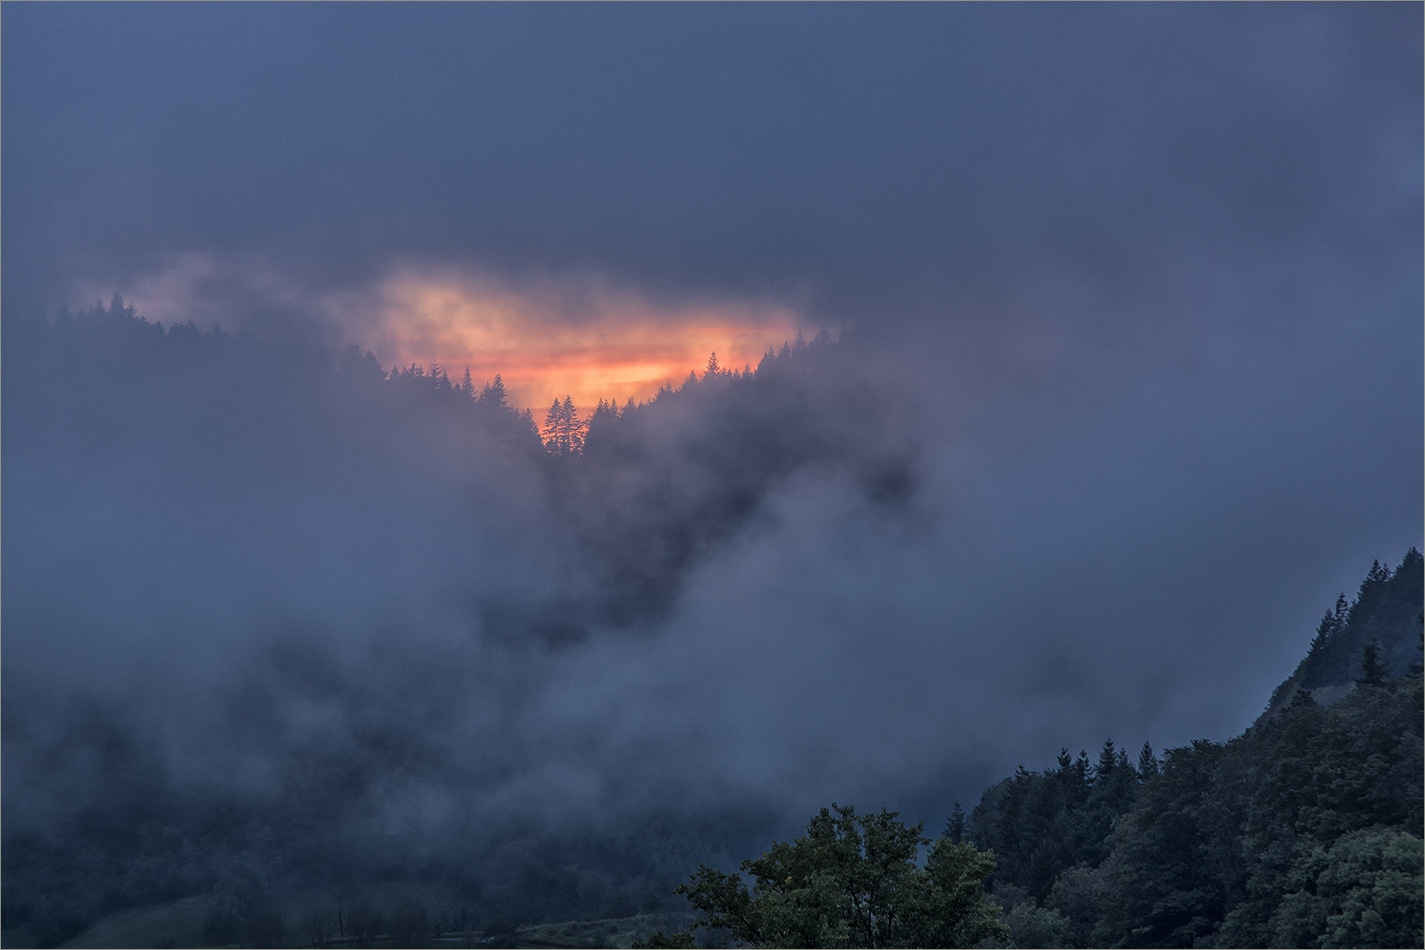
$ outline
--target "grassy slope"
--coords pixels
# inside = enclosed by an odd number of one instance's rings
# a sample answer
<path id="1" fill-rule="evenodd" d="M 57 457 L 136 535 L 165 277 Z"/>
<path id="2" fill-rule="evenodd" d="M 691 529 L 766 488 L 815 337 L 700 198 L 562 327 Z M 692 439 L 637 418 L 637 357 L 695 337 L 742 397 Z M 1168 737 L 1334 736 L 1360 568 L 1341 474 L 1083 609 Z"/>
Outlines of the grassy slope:
<path id="1" fill-rule="evenodd" d="M 646 914 L 631 917 L 557 923 L 521 928 L 517 931 L 515 942 L 525 939 L 571 947 L 630 947 L 635 940 L 644 939 L 659 929 L 669 932 L 686 928 L 694 916 L 690 914 Z"/>
<path id="2" fill-rule="evenodd" d="M 125 910 L 107 916 L 86 931 L 62 946 L 77 948 L 153 948 L 202 946 L 203 928 L 212 903 L 208 896 L 196 896 L 164 904 Z"/>
<path id="3" fill-rule="evenodd" d="M 162 904 L 125 910 L 107 916 L 63 946 L 67 948 L 148 948 L 203 946 L 204 926 L 213 901 L 209 896 L 197 896 Z M 517 945 L 524 941 L 570 947 L 626 947 L 660 929 L 670 932 L 688 926 L 692 915 L 674 913 L 585 921 L 571 921 L 518 928 L 510 942 Z M 451 910 L 462 902 L 458 893 L 443 885 L 411 881 L 394 881 L 364 886 L 359 893 L 379 908 L 392 908 L 402 901 L 414 901 L 425 906 L 433 924 L 449 919 Z M 284 919 L 284 946 L 310 947 L 305 918 L 312 907 L 333 903 L 339 894 L 333 887 L 292 893 L 275 906 Z M 4 946 L 26 946 L 23 933 L 6 931 Z"/>

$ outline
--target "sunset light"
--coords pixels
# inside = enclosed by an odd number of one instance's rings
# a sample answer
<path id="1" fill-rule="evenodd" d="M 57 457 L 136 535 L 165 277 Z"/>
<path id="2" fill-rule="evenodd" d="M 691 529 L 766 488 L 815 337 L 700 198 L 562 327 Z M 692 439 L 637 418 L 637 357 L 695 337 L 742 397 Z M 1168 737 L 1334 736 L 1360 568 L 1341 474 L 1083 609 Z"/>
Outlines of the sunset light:
<path id="1" fill-rule="evenodd" d="M 1420 170 L 1425 164 L 1425 4 L 1409 4 L 97 4 L 9 3 L 4 8 L 3 452 L 5 537 L 0 947 L 1425 947 L 1421 631 L 1425 610 L 1425 389 Z"/>
<path id="2" fill-rule="evenodd" d="M 766 351 L 797 335 L 798 325 L 791 309 L 752 302 L 707 301 L 659 306 L 634 293 L 549 282 L 532 290 L 455 276 L 432 277 L 408 271 L 381 285 L 376 337 L 383 362 L 404 366 L 437 362 L 456 382 L 468 366 L 477 387 L 500 373 L 514 403 L 539 409 L 568 394 L 579 407 L 591 407 L 600 399 L 641 401 L 652 397 L 665 383 L 676 387 L 692 369 L 701 372 L 713 351 L 726 369 L 755 365 Z"/>

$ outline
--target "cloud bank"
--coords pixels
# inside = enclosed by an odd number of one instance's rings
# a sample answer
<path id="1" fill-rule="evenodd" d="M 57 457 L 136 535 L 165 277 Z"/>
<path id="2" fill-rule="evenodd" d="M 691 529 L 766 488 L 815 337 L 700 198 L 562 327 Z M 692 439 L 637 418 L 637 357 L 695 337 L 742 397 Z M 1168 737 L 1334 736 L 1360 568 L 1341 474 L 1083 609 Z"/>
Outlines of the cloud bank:
<path id="1" fill-rule="evenodd" d="M 81 812 L 170 793 L 179 801 L 303 802 L 315 853 L 436 855 L 506 847 L 516 831 L 646 822 L 654 811 L 770 833 L 834 797 L 932 819 L 1009 772 L 1103 740 L 1162 747 L 1240 731 L 1303 652 L 1319 614 L 1376 559 L 1392 563 L 1421 536 L 1421 10 L 1413 7 L 710 7 L 549 9 L 536 7 L 55 7 L 5 10 L 4 332 L 5 827 L 70 833 Z M 372 364 L 440 361 L 452 375 L 501 373 L 537 412 L 552 391 L 624 396 L 702 366 L 709 349 L 737 369 L 796 331 L 846 330 L 813 380 L 693 391 L 608 431 L 599 468 L 576 476 L 426 390 L 377 397 Z M 46 330 L 37 318 L 118 291 L 172 331 Z"/>

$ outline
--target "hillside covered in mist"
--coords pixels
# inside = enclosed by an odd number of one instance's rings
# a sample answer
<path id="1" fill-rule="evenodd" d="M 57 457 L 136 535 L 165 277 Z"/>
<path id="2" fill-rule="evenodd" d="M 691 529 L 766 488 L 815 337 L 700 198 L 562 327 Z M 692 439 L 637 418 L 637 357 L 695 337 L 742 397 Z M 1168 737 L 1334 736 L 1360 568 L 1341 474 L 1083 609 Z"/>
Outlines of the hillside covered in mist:
<path id="1" fill-rule="evenodd" d="M 742 372 L 709 367 L 643 404 L 551 407 L 544 420 L 510 404 L 498 380 L 453 382 L 440 367 L 382 368 L 372 355 L 312 327 L 247 325 L 240 333 L 150 324 L 116 297 L 110 307 L 7 323 L 5 357 L 4 927 L 16 939 L 56 945 L 117 910 L 201 897 L 207 943 L 273 941 L 275 908 L 316 887 L 368 906 L 379 882 L 423 880 L 450 897 L 423 925 L 453 930 L 682 911 L 671 889 L 699 863 L 728 867 L 802 821 L 816 797 L 873 797 L 939 810 L 977 779 L 954 771 L 987 746 L 1016 757 L 994 724 L 1028 714 L 1012 691 L 948 689 L 935 667 L 973 669 L 1034 695 L 1056 688 L 1035 675 L 1038 633 L 1014 632 L 1009 643 L 924 624 L 941 609 L 936 578 L 948 576 L 939 493 L 925 453 L 941 445 L 921 392 L 871 371 L 854 340 L 788 343 Z M 1405 670 L 1417 653 L 1421 560 L 1413 551 L 1395 571 L 1375 567 L 1352 604 L 1342 599 L 1258 726 L 1223 746 L 1205 740 L 1134 760 L 1112 746 L 995 784 L 951 829 L 999 856 L 989 883 L 1020 945 L 1266 943 L 1321 931 L 1335 906 L 1312 890 L 1329 869 L 1406 850 L 1419 829 L 1419 674 Z M 1362 646 L 1370 642 L 1396 676 L 1353 689 Z M 1310 802 L 1282 797 L 1301 768 L 1325 784 Z M 1201 812 L 1198 786 L 1222 789 Z"/>
<path id="2" fill-rule="evenodd" d="M 855 495 L 893 527 L 913 506 L 913 450 L 898 434 L 894 407 L 823 337 L 769 355 L 755 371 L 696 375 L 647 404 L 594 414 L 580 454 L 547 450 L 528 411 L 509 406 L 498 382 L 453 384 L 437 367 L 383 370 L 369 354 L 319 338 L 151 325 L 116 297 L 111 306 L 8 326 L 5 353 L 5 903 L 7 919 L 61 940 L 109 910 L 227 889 L 250 909 L 267 889 L 396 875 L 439 876 L 464 888 L 490 917 L 611 916 L 662 906 L 691 856 L 710 857 L 728 833 L 769 826 L 767 802 L 715 791 L 723 775 L 669 764 L 645 725 L 621 719 L 601 690 L 647 688 L 570 656 L 594 643 L 617 654 L 649 649 L 691 572 L 741 535 L 768 530 L 770 493 L 809 471 Z M 686 730 L 711 726 L 693 704 Z"/>

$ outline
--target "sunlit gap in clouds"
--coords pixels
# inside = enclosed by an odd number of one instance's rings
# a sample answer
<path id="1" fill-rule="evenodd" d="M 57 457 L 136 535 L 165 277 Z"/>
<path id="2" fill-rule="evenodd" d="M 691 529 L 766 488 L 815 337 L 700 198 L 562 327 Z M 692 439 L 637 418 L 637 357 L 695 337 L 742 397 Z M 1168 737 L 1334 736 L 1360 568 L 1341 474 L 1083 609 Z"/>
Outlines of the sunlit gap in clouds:
<path id="1" fill-rule="evenodd" d="M 457 384 L 467 366 L 478 389 L 500 373 L 512 403 L 541 413 L 553 399 L 570 395 L 577 407 L 591 409 L 599 399 L 643 401 L 665 384 L 677 387 L 692 369 L 701 372 L 714 351 L 723 369 L 756 365 L 765 351 L 793 338 L 804 323 L 792 305 L 762 300 L 690 295 L 680 299 L 658 299 L 591 274 L 514 280 L 473 268 L 393 265 L 370 285 L 338 291 L 314 291 L 270 261 L 193 253 L 174 256 L 162 265 L 120 280 L 84 280 L 72 285 L 70 305 L 85 306 L 118 292 L 144 317 L 167 324 L 192 320 L 204 330 L 217 323 L 234 330 L 255 312 L 314 317 L 336 324 L 348 340 L 370 349 L 385 367 L 439 364 Z"/>
<path id="2" fill-rule="evenodd" d="M 757 364 L 763 353 L 799 332 L 795 312 L 788 307 L 752 301 L 704 300 L 670 304 L 653 302 L 632 291 L 612 290 L 593 280 L 552 280 L 518 288 L 487 279 L 403 271 L 383 282 L 378 289 L 379 336 L 387 357 L 403 365 L 438 361 L 456 382 L 468 365 L 477 386 L 500 374 L 515 404 L 541 410 L 554 399 L 570 396 L 577 407 L 591 407 L 600 399 L 641 401 L 652 397 L 665 383 L 676 387 L 692 369 L 702 371 L 712 351 L 726 370 Z"/>

